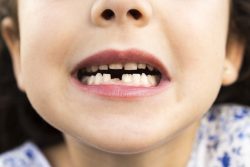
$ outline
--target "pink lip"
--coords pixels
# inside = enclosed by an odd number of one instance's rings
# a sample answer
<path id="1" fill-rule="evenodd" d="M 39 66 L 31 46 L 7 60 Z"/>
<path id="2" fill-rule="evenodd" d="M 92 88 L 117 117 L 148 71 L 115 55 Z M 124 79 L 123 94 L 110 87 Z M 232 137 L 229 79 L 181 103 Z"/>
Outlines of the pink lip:
<path id="1" fill-rule="evenodd" d="M 98 95 L 107 97 L 120 98 L 134 98 L 138 97 L 151 96 L 159 93 L 163 91 L 170 83 L 170 77 L 168 72 L 164 65 L 153 55 L 146 52 L 135 49 L 126 50 L 124 51 L 120 51 L 111 49 L 109 50 L 105 50 L 97 53 L 88 57 L 82 61 L 78 64 L 76 66 L 72 72 L 72 81 L 80 90 Z M 135 62 L 148 64 L 158 69 L 162 73 L 162 78 L 159 84 L 155 87 L 130 86 L 120 85 L 87 85 L 83 84 L 77 79 L 76 75 L 77 71 L 83 67 L 86 67 L 94 65 L 100 65 L 116 63 L 126 63 L 129 62 Z"/>

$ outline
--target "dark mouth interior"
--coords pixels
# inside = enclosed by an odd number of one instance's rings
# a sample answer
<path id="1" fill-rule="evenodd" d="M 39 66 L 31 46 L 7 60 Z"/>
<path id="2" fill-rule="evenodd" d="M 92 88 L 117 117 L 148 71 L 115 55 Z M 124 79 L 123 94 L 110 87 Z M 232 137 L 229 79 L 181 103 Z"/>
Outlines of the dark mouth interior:
<path id="1" fill-rule="evenodd" d="M 131 70 L 125 70 L 121 69 L 117 70 L 118 69 L 99 70 L 95 72 L 87 72 L 86 70 L 82 69 L 80 71 L 79 69 L 77 73 L 77 77 L 80 81 L 83 77 L 88 76 L 96 75 L 97 73 L 106 74 L 111 74 L 111 79 L 118 78 L 121 80 L 122 79 L 122 75 L 125 74 L 143 74 L 143 73 L 147 75 L 155 75 L 160 77 L 161 80 L 161 73 L 157 70 L 150 71 L 149 69 L 145 69 Z"/>

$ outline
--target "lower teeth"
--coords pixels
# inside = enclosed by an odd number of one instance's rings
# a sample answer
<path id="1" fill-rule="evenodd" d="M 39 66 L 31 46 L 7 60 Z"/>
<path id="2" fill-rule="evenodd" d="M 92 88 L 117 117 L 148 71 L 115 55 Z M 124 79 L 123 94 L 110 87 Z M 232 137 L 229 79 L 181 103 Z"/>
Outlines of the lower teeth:
<path id="1" fill-rule="evenodd" d="M 81 81 L 83 84 L 90 85 L 103 85 L 114 84 L 119 85 L 119 84 L 131 86 L 138 86 L 151 87 L 155 86 L 159 83 L 160 77 L 155 75 L 146 75 L 145 73 L 141 74 L 124 74 L 122 75 L 122 79 L 117 78 L 111 79 L 111 74 L 105 74 L 97 73 L 96 75 L 88 76 L 83 77 Z"/>

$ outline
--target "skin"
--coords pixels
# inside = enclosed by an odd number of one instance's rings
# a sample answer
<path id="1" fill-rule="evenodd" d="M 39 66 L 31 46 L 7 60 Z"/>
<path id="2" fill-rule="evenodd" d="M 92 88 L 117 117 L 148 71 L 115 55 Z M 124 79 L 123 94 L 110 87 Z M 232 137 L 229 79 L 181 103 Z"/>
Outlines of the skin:
<path id="1" fill-rule="evenodd" d="M 185 1 L 165 0 L 122 0 L 118 1 L 106 0 L 45 0 L 41 1 L 27 0 L 18 0 L 18 13 L 20 33 L 20 38 L 14 33 L 15 27 L 11 18 L 5 18 L 2 23 L 2 33 L 11 53 L 16 77 L 19 86 L 27 95 L 36 111 L 49 123 L 63 132 L 66 142 L 44 151 L 53 166 L 71 166 L 75 167 L 90 166 L 110 167 L 115 166 L 122 166 L 145 167 L 149 166 L 160 167 L 166 166 L 173 167 L 184 167 L 187 163 L 201 117 L 212 105 L 222 85 L 226 86 L 234 83 L 237 79 L 243 57 L 244 45 L 235 35 L 229 34 L 229 26 L 230 0 Z M 95 52 L 110 48 L 122 50 L 133 48 L 138 48 L 152 53 L 165 65 L 171 77 L 171 82 L 168 88 L 159 94 L 149 97 L 145 97 L 131 101 L 118 99 L 114 100 L 80 91 L 72 84 L 70 73 L 77 63 Z M 99 14 L 107 8 L 115 11 L 115 19 L 108 21 L 103 20 Z M 136 20 L 126 15 L 127 11 L 132 8 L 136 8 L 141 12 L 143 19 Z M 60 157 L 66 157 L 64 162 Z"/>

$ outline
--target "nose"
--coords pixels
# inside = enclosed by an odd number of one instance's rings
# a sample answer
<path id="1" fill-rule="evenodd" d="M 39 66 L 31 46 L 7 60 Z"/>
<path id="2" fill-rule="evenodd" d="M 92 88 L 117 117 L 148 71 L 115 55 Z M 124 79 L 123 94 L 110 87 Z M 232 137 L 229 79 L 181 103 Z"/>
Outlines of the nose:
<path id="1" fill-rule="evenodd" d="M 108 26 L 114 24 L 130 24 L 141 27 L 147 25 L 152 17 L 152 7 L 150 3 L 146 0 L 96 0 L 93 5 L 91 9 L 91 19 L 92 23 L 98 26 L 103 27 Z"/>

